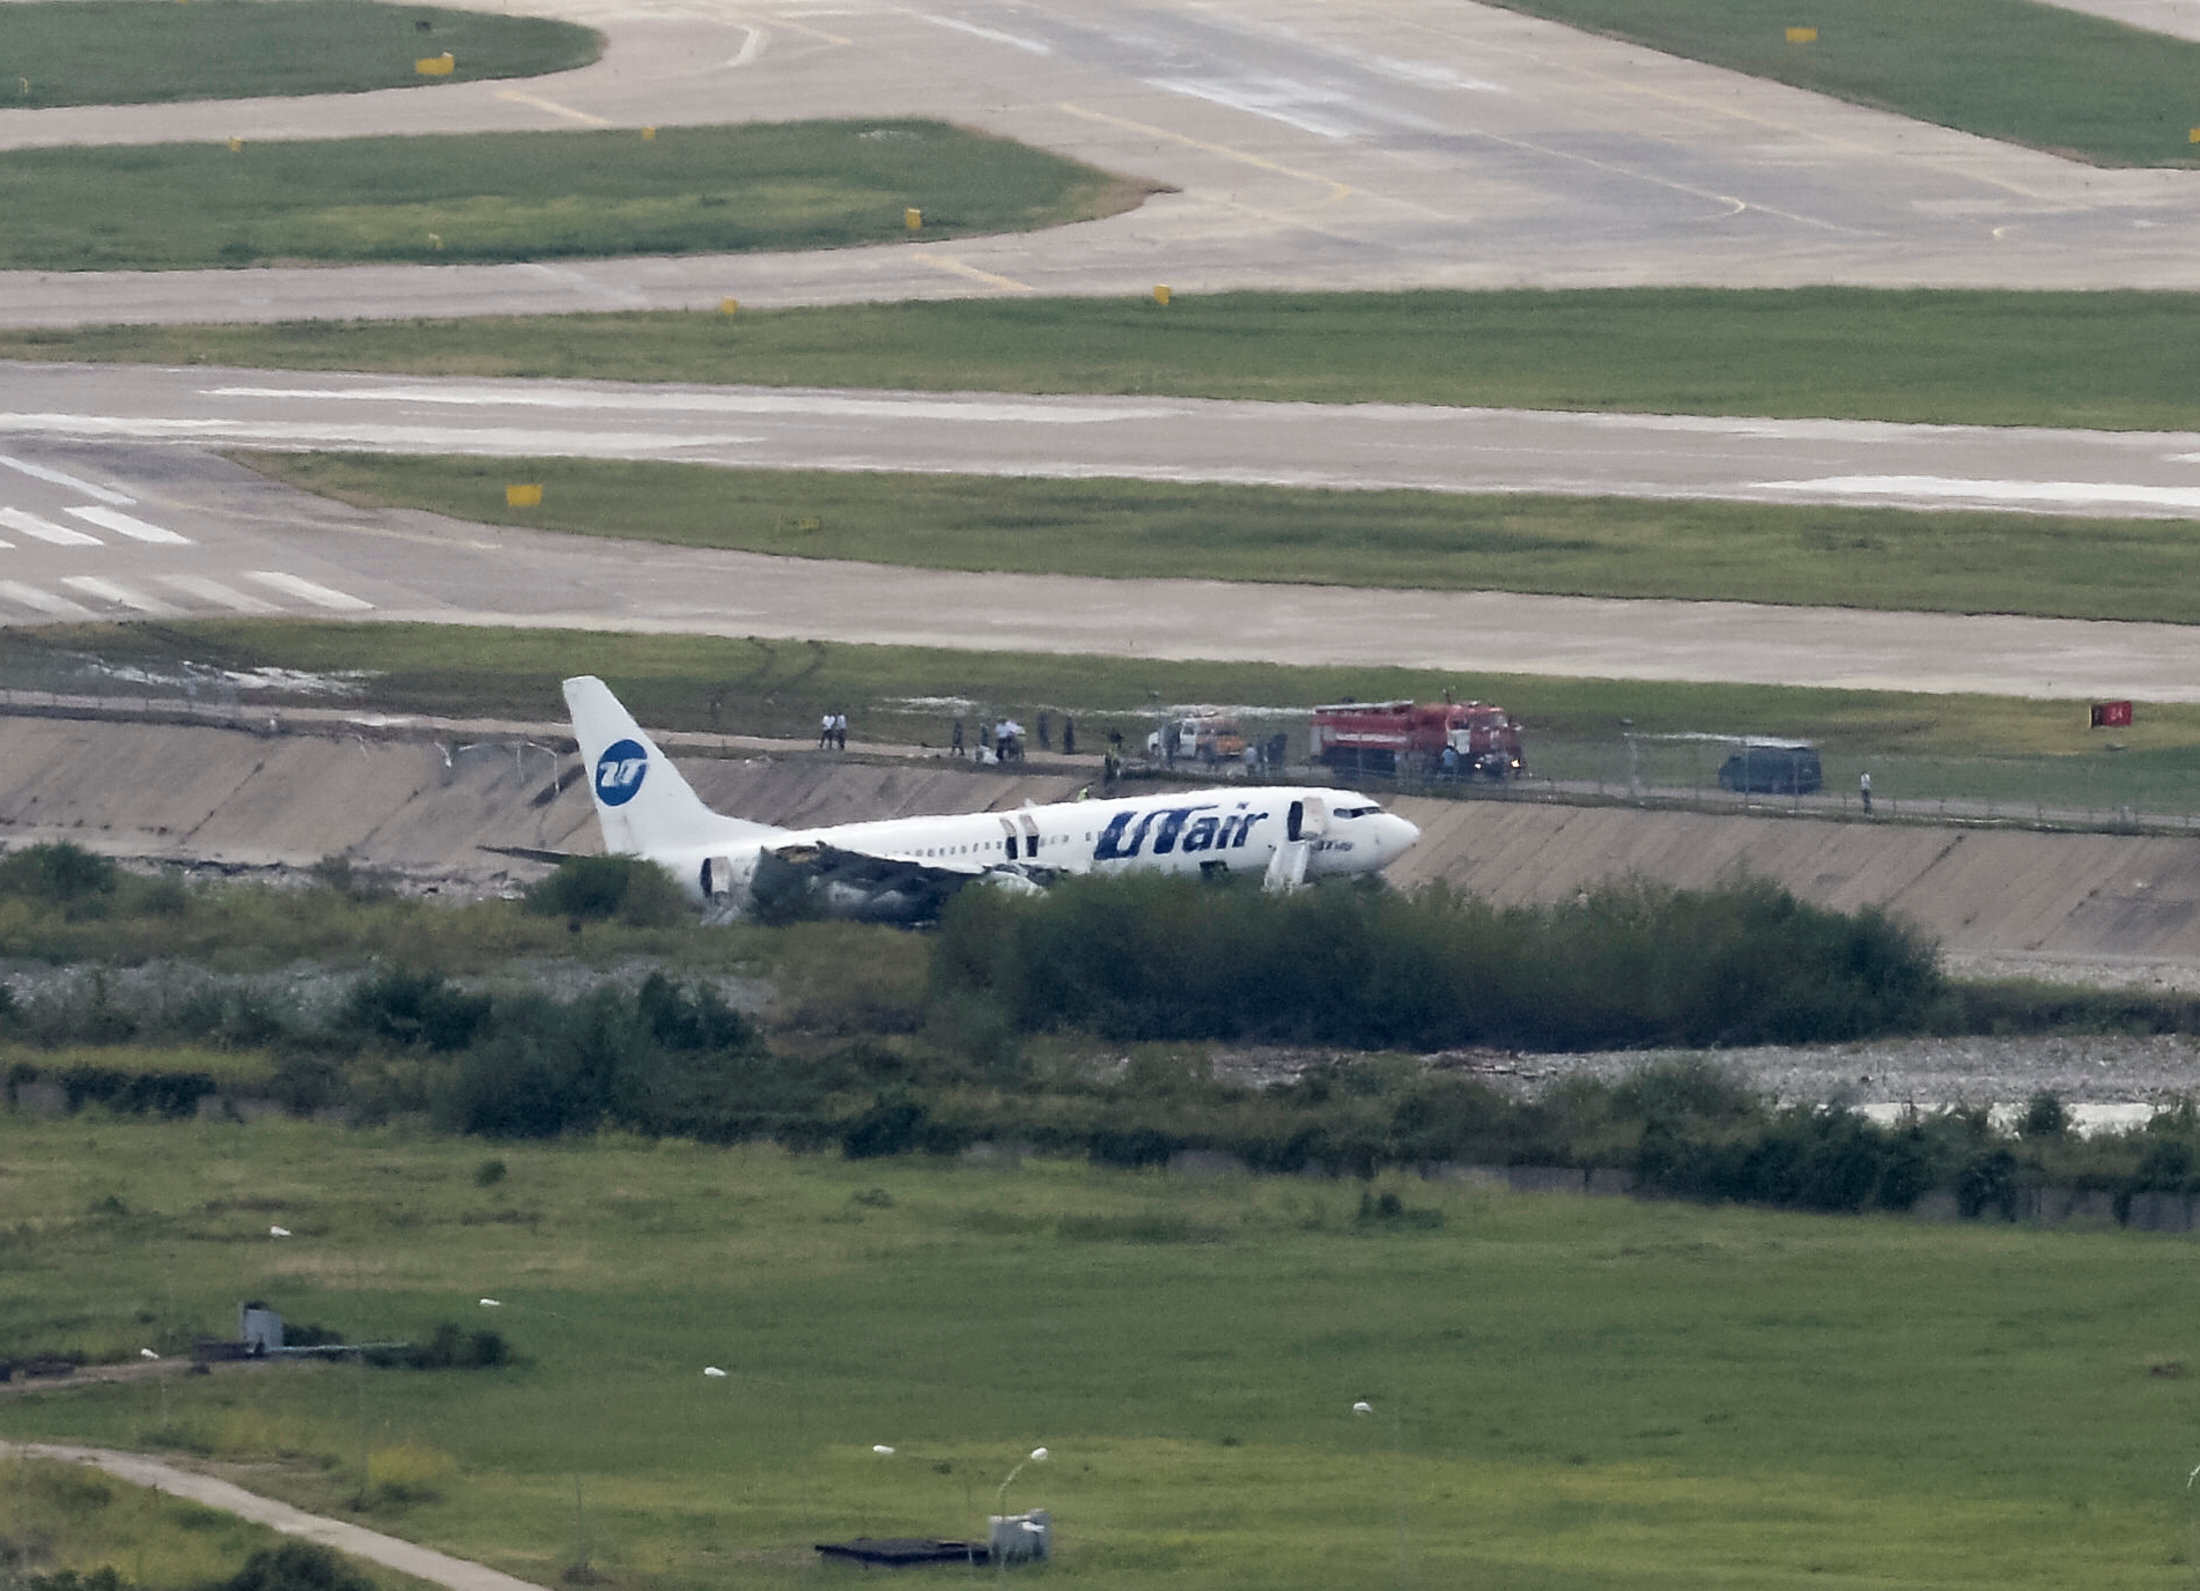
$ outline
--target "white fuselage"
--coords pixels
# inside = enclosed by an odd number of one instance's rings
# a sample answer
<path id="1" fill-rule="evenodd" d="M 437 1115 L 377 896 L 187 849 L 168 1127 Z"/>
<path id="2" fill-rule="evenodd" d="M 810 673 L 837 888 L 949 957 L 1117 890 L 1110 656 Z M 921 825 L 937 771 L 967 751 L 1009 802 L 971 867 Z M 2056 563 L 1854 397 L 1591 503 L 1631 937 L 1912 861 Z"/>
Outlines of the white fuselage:
<path id="1" fill-rule="evenodd" d="M 1297 841 L 1306 847 L 1302 877 L 1376 873 L 1415 842 L 1418 828 L 1352 792 L 1316 788 L 1258 787 L 1037 805 L 1004 811 L 890 819 L 787 832 L 766 838 L 649 851 L 697 901 L 745 897 L 760 851 L 823 845 L 960 871 L 1043 870 L 1059 874 L 1142 872 L 1187 875 L 1216 872 L 1265 874 L 1281 849 Z M 705 862 L 717 870 L 706 881 Z"/>

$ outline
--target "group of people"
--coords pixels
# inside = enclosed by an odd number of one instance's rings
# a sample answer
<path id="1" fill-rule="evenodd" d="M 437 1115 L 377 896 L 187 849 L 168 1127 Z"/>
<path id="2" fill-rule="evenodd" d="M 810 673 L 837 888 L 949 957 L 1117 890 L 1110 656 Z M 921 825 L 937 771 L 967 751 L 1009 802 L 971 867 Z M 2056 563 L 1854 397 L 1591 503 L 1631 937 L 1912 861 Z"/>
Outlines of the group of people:
<path id="1" fill-rule="evenodd" d="M 848 721 L 845 712 L 828 712 L 822 715 L 818 749 L 834 749 L 845 751 L 847 743 Z"/>
<path id="2" fill-rule="evenodd" d="M 994 721 L 989 730 L 982 720 L 979 725 L 980 745 L 975 755 L 980 762 L 991 761 L 1002 765 L 1023 760 L 1026 730 L 1020 722 L 1009 716 Z M 950 755 L 961 757 L 973 754 L 967 744 L 964 720 L 957 718 L 952 723 Z M 1053 750 L 1049 714 L 1043 710 L 1037 717 L 1037 741 L 1042 750 Z M 1074 755 L 1076 751 L 1075 719 L 1064 719 L 1060 748 L 1065 755 Z"/>

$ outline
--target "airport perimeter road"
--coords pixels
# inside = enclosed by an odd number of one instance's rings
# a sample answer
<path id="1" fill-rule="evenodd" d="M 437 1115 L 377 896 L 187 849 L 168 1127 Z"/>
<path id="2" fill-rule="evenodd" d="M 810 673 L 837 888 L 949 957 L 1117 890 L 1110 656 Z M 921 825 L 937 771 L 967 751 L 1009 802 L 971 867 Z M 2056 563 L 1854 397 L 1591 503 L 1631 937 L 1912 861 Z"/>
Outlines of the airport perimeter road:
<path id="1" fill-rule="evenodd" d="M 0 321 L 12 324 L 412 316 L 714 305 L 726 294 L 757 305 L 1027 293 L 1142 293 L 1162 281 L 1180 290 L 1628 284 L 2192 287 L 2200 277 L 2200 172 L 2090 168 L 1455 0 L 1104 0 L 1047 8 L 1006 0 L 721 4 L 640 14 L 606 0 L 507 0 L 603 27 L 611 47 L 597 66 L 547 79 L 439 86 L 321 99 L 0 112 L 0 146 L 580 127 L 926 114 L 988 129 L 1174 189 L 1117 218 L 1045 233 L 799 255 L 568 262 L 476 268 L 383 267 L 122 274 L 0 274 Z"/>
<path id="2" fill-rule="evenodd" d="M 0 458 L 1 622 L 290 614 L 331 618 L 761 637 L 998 650 L 1676 680 L 1721 681 L 2070 698 L 2200 699 L 2200 627 L 1887 613 L 1724 604 L 926 571 L 704 551 L 465 525 L 418 513 L 368 513 L 299 494 L 194 448 L 114 446 L 90 451 L 12 447 Z"/>
<path id="3" fill-rule="evenodd" d="M 154 1457 L 124 1451 L 51 1444 L 0 1442 L 0 1455 L 72 1463 L 95 1468 L 131 1484 L 143 1486 L 231 1514 L 289 1536 L 300 1537 L 395 1570 L 448 1591 L 542 1591 L 537 1586 L 504 1573 L 344 1521 L 314 1515 L 224 1481 Z"/>
<path id="4" fill-rule="evenodd" d="M 1379 488 L 2019 509 L 2109 516 L 2200 517 L 2200 435 L 1383 406 L 1332 406 L 1165 399 L 708 388 L 119 367 L 0 365 L 0 447 L 128 442 L 488 455 L 656 459 L 727 465 Z"/>

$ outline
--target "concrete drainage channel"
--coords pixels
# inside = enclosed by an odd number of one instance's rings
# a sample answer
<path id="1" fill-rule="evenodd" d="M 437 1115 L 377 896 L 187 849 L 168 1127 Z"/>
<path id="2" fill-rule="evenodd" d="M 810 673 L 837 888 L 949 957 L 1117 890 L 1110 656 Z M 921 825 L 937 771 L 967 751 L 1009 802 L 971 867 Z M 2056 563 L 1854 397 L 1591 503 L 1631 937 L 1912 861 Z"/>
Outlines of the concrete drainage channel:
<path id="1" fill-rule="evenodd" d="M 275 730 L 53 715 L 0 717 L 0 843 L 66 839 L 119 857 L 244 871 L 300 869 L 334 853 L 386 869 L 424 889 L 509 894 L 543 870 L 484 846 L 591 852 L 599 846 L 591 805 L 546 725 L 361 722 L 355 712 L 287 710 Z M 2200 838 L 1861 823 L 1546 801 L 1461 801 L 1403 796 L 1394 805 L 1423 828 L 1423 840 L 1388 876 L 1403 888 L 1436 878 L 1504 904 L 1549 903 L 1626 874 L 1700 888 L 1745 871 L 1838 910 L 1879 904 L 1937 937 L 1954 966 L 1982 960 L 1996 972 L 2170 988 L 2200 981 Z M 1040 762 L 1014 773 L 979 772 L 942 755 L 831 756 L 738 737 L 666 736 L 704 798 L 719 809 L 791 827 L 911 813 L 994 809 L 1073 796 L 1092 770 Z"/>

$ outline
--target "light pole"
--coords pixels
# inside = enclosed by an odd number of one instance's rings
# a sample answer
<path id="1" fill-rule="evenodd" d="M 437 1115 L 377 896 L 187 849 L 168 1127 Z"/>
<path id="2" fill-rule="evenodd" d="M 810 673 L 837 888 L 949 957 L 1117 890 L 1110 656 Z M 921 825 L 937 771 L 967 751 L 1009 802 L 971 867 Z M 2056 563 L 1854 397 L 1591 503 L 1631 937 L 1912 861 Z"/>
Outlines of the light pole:
<path id="1" fill-rule="evenodd" d="M 1009 1485 L 1015 1481 L 1025 1467 L 1032 1463 L 1044 1463 L 1050 1458 L 1048 1447 L 1040 1446 L 1035 1448 L 1009 1472 L 997 1490 L 995 1517 L 1005 1519 L 1005 1495 Z M 996 1544 L 992 1539 L 992 1532 L 989 1527 L 988 1544 L 996 1563 L 997 1581 L 1005 1581 L 1005 1571 L 1008 1555 L 1004 1544 Z M 1026 1520 L 1023 1527 L 1036 1536 L 1038 1530 Z M 998 1545 L 1001 1550 L 993 1550 Z"/>

